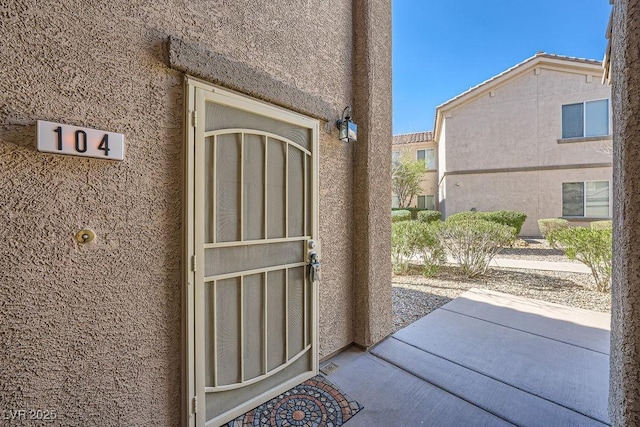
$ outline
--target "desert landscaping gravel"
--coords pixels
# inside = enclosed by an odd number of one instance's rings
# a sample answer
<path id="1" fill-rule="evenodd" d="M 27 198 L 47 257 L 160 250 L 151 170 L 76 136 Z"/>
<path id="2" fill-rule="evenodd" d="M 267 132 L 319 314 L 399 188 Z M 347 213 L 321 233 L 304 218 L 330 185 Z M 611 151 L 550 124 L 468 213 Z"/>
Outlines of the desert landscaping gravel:
<path id="1" fill-rule="evenodd" d="M 404 327 L 459 296 L 470 288 L 480 288 L 600 312 L 610 312 L 611 300 L 610 293 L 603 293 L 592 290 L 593 280 L 590 274 L 555 271 L 547 271 L 523 269 L 491 268 L 485 275 L 473 278 L 464 278 L 457 266 L 447 265 L 442 267 L 435 277 L 424 277 L 417 266 L 404 275 L 394 275 L 392 280 L 393 292 L 394 332 Z M 520 248 L 507 248 L 508 255 L 502 253 L 496 256 L 502 258 L 568 262 L 567 258 L 559 251 L 552 249 L 543 242 L 535 245 L 525 245 Z"/>
<path id="2" fill-rule="evenodd" d="M 514 246 L 512 247 L 503 248 L 496 256 L 496 258 L 521 259 L 536 261 L 563 262 L 570 262 L 580 264 L 580 262 L 575 260 L 569 260 L 564 254 L 562 250 L 552 248 L 545 239 L 538 239 L 528 238 L 518 240 Z"/>

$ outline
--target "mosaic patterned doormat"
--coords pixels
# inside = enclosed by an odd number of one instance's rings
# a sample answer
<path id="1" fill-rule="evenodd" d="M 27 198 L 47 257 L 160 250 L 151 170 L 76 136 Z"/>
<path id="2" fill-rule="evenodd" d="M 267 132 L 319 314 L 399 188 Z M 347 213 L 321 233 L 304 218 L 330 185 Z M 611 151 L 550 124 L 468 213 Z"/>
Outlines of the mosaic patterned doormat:
<path id="1" fill-rule="evenodd" d="M 360 411 L 362 407 L 359 403 L 351 400 L 334 385 L 320 374 L 310 379 L 265 403 L 228 423 L 226 427 L 299 427 L 337 427 L 342 425 Z"/>

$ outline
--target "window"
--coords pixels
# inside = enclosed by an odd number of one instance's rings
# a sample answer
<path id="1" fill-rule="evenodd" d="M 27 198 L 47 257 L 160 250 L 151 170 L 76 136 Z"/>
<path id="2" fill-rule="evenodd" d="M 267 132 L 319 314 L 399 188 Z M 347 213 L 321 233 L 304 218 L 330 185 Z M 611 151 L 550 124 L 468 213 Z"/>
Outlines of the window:
<path id="1" fill-rule="evenodd" d="M 400 159 L 400 151 L 393 151 L 392 154 L 392 165 L 397 165 Z"/>
<path id="2" fill-rule="evenodd" d="M 397 196 L 393 195 L 392 198 L 392 208 L 398 208 L 399 206 L 399 200 Z"/>
<path id="3" fill-rule="evenodd" d="M 562 216 L 567 217 L 585 217 L 606 218 L 610 217 L 610 202 L 609 181 L 592 181 L 590 182 L 570 182 L 562 184 Z"/>
<path id="4" fill-rule="evenodd" d="M 425 168 L 428 170 L 436 170 L 435 159 L 435 149 L 425 149 L 423 150 L 417 150 L 417 160 L 425 160 Z"/>
<path id="5" fill-rule="evenodd" d="M 435 210 L 435 196 L 431 195 L 426 195 L 428 196 L 418 196 L 417 204 L 417 208 L 422 209 Z"/>
<path id="6" fill-rule="evenodd" d="M 580 103 L 570 104 L 562 106 L 562 138 L 574 138 L 600 136 L 604 136 L 609 134 L 609 103 L 608 99 L 604 99 Z"/>

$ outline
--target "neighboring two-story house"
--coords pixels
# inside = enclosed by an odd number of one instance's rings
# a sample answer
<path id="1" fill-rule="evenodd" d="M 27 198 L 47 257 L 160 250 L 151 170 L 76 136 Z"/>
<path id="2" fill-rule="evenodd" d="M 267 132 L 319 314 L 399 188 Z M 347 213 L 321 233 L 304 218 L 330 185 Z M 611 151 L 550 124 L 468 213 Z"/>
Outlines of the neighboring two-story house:
<path id="1" fill-rule="evenodd" d="M 528 214 L 522 230 L 524 236 L 540 236 L 537 219 L 562 216 L 576 225 L 586 225 L 593 220 L 610 219 L 612 214 L 612 154 L 610 86 L 602 81 L 603 72 L 602 63 L 597 61 L 539 53 L 534 56 L 437 107 L 432 146 L 437 148 L 439 198 L 438 207 L 445 217 L 461 211 L 517 210 Z M 409 138 L 408 134 L 394 137 L 394 150 L 397 138 Z M 419 145 L 412 143 L 405 147 L 413 149 Z"/>
<path id="2" fill-rule="evenodd" d="M 611 215 L 612 145 L 610 111 L 610 86 L 602 81 L 603 70 L 601 62 L 539 53 L 506 71 L 437 107 L 434 136 L 439 148 L 440 207 L 445 217 L 457 212 L 475 209 L 480 211 L 507 209 L 526 212 L 528 218 L 522 229 L 522 235 L 539 235 L 538 218 L 561 217 L 583 224 L 596 219 L 609 219 Z"/>
<path id="3" fill-rule="evenodd" d="M 411 201 L 410 206 L 423 209 L 438 210 L 438 168 L 437 145 L 433 138 L 433 132 L 420 132 L 397 135 L 393 135 L 392 150 L 392 163 L 394 164 L 402 158 L 409 160 L 420 160 L 425 162 L 425 167 L 426 171 L 421 182 L 421 191 Z M 399 202 L 396 196 L 392 194 L 392 207 L 399 207 Z"/>

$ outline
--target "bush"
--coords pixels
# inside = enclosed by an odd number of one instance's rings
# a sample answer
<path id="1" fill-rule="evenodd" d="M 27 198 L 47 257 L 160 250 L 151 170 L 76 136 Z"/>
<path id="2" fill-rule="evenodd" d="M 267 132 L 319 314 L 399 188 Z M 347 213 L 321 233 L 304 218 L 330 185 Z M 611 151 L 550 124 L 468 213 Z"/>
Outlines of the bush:
<path id="1" fill-rule="evenodd" d="M 392 211 L 392 223 L 411 220 L 411 215 L 410 211 L 406 210 L 394 210 L 396 211 Z"/>
<path id="2" fill-rule="evenodd" d="M 394 211 L 405 210 L 410 212 L 411 214 L 411 219 L 416 220 L 419 212 L 426 211 L 426 209 L 411 207 L 406 207 L 404 208 L 392 208 L 392 212 Z"/>
<path id="3" fill-rule="evenodd" d="M 417 212 L 417 220 L 421 222 L 427 223 L 440 221 L 441 217 L 441 212 L 437 211 L 425 210 Z"/>
<path id="4" fill-rule="evenodd" d="M 569 223 L 566 219 L 558 218 L 548 218 L 544 219 L 539 219 L 538 224 L 540 231 L 542 235 L 549 243 L 552 247 L 556 247 L 556 243 L 553 236 L 554 232 L 565 229 L 569 229 Z"/>
<path id="5" fill-rule="evenodd" d="M 475 220 L 480 219 L 479 214 L 479 212 L 473 211 L 464 211 L 448 216 L 445 221 L 445 222 L 452 223 L 450 222 L 462 221 Z"/>
<path id="6" fill-rule="evenodd" d="M 612 229 L 596 229 L 579 227 L 557 230 L 550 233 L 552 239 L 556 242 L 557 246 L 565 251 L 566 256 L 570 259 L 579 261 L 585 264 L 590 268 L 595 282 L 596 290 L 603 292 L 609 292 L 611 287 L 612 245 Z"/>
<path id="7" fill-rule="evenodd" d="M 464 274 L 468 277 L 473 277 L 485 273 L 488 268 L 490 262 L 503 246 L 512 240 L 515 232 L 513 227 L 480 219 L 464 219 L 458 218 L 451 221 L 445 221 L 439 232 L 442 242 L 447 251 L 460 265 Z"/>
<path id="8" fill-rule="evenodd" d="M 415 254 L 415 248 L 411 234 L 413 231 L 413 222 L 404 220 L 400 221 L 394 221 L 392 224 L 392 231 L 391 236 L 392 248 L 391 252 L 392 258 L 392 264 L 394 273 L 403 273 L 407 270 L 409 262 Z"/>
<path id="9" fill-rule="evenodd" d="M 434 222 L 422 222 L 418 221 L 413 223 L 415 230 L 415 247 L 416 253 L 422 258 L 422 273 L 426 276 L 431 276 L 436 273 L 441 265 L 445 263 L 446 259 L 446 253 L 439 237 L 442 224 L 440 221 Z"/>
<path id="10" fill-rule="evenodd" d="M 515 229 L 514 237 L 519 235 L 522 227 L 527 217 L 526 213 L 514 211 L 500 210 L 502 211 L 486 212 L 480 212 L 482 219 L 500 224 L 509 226 Z"/>
<path id="11" fill-rule="evenodd" d="M 392 223 L 392 259 L 393 269 L 395 273 L 405 273 L 411 260 L 418 256 L 422 257 L 423 267 L 423 274 L 428 275 L 433 275 L 441 264 L 445 262 L 445 253 L 438 238 L 440 223 L 425 223 L 414 221 L 404 221 Z"/>
<path id="12" fill-rule="evenodd" d="M 594 221 L 590 223 L 590 228 L 596 230 L 608 229 L 612 229 L 612 221 L 610 220 L 604 220 L 602 221 Z"/>
<path id="13" fill-rule="evenodd" d="M 483 220 L 511 227 L 514 231 L 513 238 L 517 237 L 520 234 L 522 226 L 527 218 L 527 215 L 521 212 L 513 211 L 494 211 L 488 212 L 466 211 L 454 214 L 448 217 L 446 220 L 452 222 L 458 221 L 479 220 Z"/>

